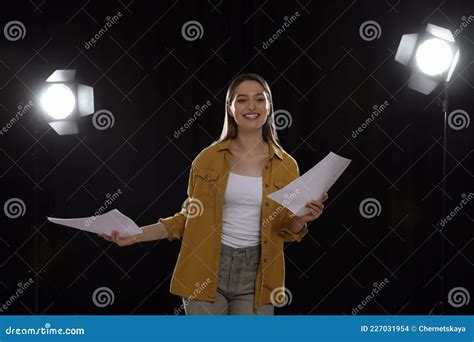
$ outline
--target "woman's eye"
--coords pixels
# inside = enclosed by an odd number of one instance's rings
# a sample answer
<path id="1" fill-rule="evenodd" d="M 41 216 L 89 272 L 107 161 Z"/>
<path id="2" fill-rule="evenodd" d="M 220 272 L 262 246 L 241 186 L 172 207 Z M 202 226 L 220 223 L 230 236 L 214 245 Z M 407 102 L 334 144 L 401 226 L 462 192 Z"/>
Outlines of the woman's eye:
<path id="1" fill-rule="evenodd" d="M 239 100 L 236 102 L 241 103 L 245 102 L 245 100 Z"/>

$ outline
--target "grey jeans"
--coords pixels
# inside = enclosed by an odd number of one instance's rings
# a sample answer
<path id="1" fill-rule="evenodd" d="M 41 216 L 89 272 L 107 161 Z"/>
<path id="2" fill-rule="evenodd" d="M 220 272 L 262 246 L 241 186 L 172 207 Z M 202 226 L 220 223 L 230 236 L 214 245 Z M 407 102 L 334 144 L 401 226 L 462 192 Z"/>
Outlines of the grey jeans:
<path id="1" fill-rule="evenodd" d="M 270 304 L 264 304 L 257 311 L 254 308 L 255 283 L 259 264 L 260 256 L 260 245 L 243 248 L 235 248 L 222 244 L 221 250 L 220 267 L 218 278 L 218 286 L 215 301 L 211 302 L 195 300 L 188 300 L 182 297 L 186 315 L 274 315 L 274 307 Z"/>

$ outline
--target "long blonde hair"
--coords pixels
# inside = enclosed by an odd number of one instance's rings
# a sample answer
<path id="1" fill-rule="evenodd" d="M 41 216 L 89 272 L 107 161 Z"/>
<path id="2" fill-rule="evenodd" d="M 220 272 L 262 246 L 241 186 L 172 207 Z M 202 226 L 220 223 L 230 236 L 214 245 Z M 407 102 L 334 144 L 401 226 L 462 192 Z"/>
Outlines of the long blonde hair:
<path id="1" fill-rule="evenodd" d="M 247 80 L 255 81 L 262 85 L 270 103 L 270 111 L 266 121 L 262 129 L 262 137 L 267 143 L 270 141 L 279 148 L 283 150 L 279 142 L 275 125 L 272 95 L 269 85 L 263 77 L 254 73 L 245 73 L 237 76 L 231 81 L 226 94 L 225 111 L 225 115 L 223 127 L 220 139 L 214 143 L 222 142 L 237 137 L 238 126 L 234 118 L 230 113 L 230 105 L 236 89 L 238 85 Z"/>

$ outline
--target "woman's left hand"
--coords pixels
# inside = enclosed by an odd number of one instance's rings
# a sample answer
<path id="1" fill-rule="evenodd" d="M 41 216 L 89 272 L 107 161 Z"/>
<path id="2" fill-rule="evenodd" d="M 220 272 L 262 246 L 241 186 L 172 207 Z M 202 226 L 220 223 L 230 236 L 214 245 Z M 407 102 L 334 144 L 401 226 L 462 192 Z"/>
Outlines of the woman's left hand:
<path id="1" fill-rule="evenodd" d="M 322 213 L 324 208 L 324 204 L 323 204 L 327 199 L 329 194 L 325 193 L 324 192 L 323 198 L 319 201 L 313 200 L 307 203 L 306 206 L 311 212 L 311 213 L 305 215 L 300 217 L 301 220 L 306 223 L 307 222 L 311 221 L 319 217 Z"/>

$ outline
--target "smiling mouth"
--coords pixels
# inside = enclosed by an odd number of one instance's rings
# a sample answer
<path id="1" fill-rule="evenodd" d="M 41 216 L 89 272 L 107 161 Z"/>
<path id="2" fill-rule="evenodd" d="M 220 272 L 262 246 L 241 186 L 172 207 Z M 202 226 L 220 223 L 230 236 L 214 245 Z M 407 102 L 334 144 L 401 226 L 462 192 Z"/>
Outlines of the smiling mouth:
<path id="1" fill-rule="evenodd" d="M 254 120 L 258 118 L 261 115 L 258 113 L 248 113 L 250 114 L 246 114 L 242 115 L 247 119 L 250 120 Z"/>

